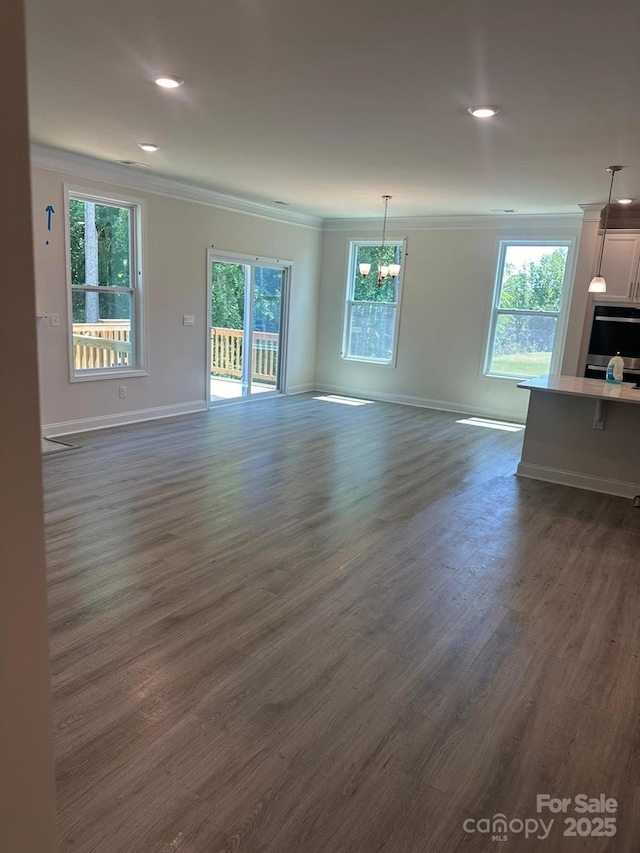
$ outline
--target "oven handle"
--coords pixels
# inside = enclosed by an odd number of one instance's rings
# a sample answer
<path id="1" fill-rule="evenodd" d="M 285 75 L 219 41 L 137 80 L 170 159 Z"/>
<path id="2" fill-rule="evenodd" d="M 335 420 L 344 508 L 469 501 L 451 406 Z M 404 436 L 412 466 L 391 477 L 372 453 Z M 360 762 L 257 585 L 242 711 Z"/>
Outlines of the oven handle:
<path id="1" fill-rule="evenodd" d="M 626 323 L 640 323 L 640 318 L 617 317 L 599 316 L 595 316 L 595 321 L 605 322 Z"/>
<path id="2" fill-rule="evenodd" d="M 587 369 L 602 372 L 606 372 L 607 368 L 606 366 L 591 364 L 587 364 Z M 634 368 L 625 368 L 623 369 L 623 373 L 634 374 L 640 374 L 640 369 Z"/>

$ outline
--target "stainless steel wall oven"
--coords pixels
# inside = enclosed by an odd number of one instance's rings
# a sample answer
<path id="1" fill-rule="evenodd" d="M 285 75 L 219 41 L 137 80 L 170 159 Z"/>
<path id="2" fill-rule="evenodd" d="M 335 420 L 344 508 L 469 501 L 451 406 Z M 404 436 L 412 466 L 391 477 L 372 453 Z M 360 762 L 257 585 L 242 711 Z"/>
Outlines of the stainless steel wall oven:
<path id="1" fill-rule="evenodd" d="M 640 381 L 640 308 L 630 308 L 622 306 L 596 306 L 590 340 L 585 373 L 586 377 L 605 379 L 607 362 L 619 351 L 625 361 L 623 381 L 636 382 Z"/>

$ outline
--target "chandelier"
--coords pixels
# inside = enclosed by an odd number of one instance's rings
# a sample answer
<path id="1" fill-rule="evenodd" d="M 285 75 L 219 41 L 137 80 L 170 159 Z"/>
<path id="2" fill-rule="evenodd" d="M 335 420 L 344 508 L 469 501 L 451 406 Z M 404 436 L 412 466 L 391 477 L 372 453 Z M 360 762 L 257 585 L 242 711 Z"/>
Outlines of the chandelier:
<path id="1" fill-rule="evenodd" d="M 386 237 L 386 227 L 388 208 L 388 203 L 392 196 L 383 194 L 382 199 L 384 207 L 384 213 L 382 235 L 382 239 L 379 252 L 379 260 L 376 284 L 379 288 L 388 277 L 394 278 L 400 273 L 401 265 L 397 263 L 384 264 L 384 253 Z M 371 263 L 363 262 L 359 264 L 359 271 L 362 278 L 368 276 L 371 270 Z"/>

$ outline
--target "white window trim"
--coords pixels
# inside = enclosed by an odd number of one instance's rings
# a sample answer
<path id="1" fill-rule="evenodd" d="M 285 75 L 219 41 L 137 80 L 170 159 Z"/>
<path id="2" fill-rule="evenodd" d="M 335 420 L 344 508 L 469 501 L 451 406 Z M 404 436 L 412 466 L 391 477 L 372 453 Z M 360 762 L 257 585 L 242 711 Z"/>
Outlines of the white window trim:
<path id="1" fill-rule="evenodd" d="M 128 377 L 147 376 L 147 321 L 145 291 L 145 254 L 144 249 L 145 203 L 142 199 L 119 194 L 105 194 L 86 187 L 81 187 L 64 184 L 65 258 L 67 286 L 67 321 L 69 374 L 71 383 Z M 71 254 L 69 224 L 71 198 L 78 198 L 105 204 L 129 206 L 133 208 L 135 215 L 135 231 L 132 249 L 134 256 L 137 273 L 134 299 L 135 303 L 134 310 L 135 325 L 134 338 L 136 342 L 136 365 L 129 367 L 103 368 L 75 373 L 74 366 L 73 337 L 73 309 L 71 273 Z"/>
<path id="2" fill-rule="evenodd" d="M 569 309 L 574 279 L 575 252 L 577 240 L 575 236 L 551 236 L 532 239 L 502 237 L 497 242 L 494 283 L 491 299 L 485 344 L 480 372 L 481 377 L 486 379 L 519 382 L 531 377 L 490 372 L 498 313 L 498 304 L 501 290 L 504 261 L 507 246 L 513 245 L 524 246 L 567 246 L 567 251 L 561 304 L 558 312 L 524 312 L 540 316 L 553 316 L 557 318 L 552 354 L 549 370 L 550 375 L 558 373 L 562 361 L 566 338 Z"/>
<path id="3" fill-rule="evenodd" d="M 381 367 L 395 369 L 397 362 L 404 272 L 406 263 L 408 239 L 406 237 L 401 240 L 388 240 L 386 245 L 400 245 L 402 252 L 402 261 L 397 284 L 398 297 L 396 303 L 375 303 L 379 304 L 395 304 L 396 310 L 394 325 L 392 358 L 388 360 L 373 359 L 347 355 L 348 343 L 350 308 L 351 303 L 356 300 L 351 299 L 355 285 L 355 275 L 356 253 L 353 247 L 362 246 L 380 246 L 380 240 L 350 240 L 347 249 L 347 276 L 342 321 L 341 349 L 340 354 L 342 360 Z"/>

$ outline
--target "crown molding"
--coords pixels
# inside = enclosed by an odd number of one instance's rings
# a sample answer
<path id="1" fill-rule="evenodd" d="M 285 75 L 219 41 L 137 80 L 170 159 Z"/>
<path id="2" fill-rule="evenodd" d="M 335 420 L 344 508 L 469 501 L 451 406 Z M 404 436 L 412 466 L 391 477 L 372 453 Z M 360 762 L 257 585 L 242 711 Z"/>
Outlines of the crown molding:
<path id="1" fill-rule="evenodd" d="M 170 178 L 161 177 L 153 172 L 106 161 L 46 146 L 31 144 L 30 149 L 32 167 L 58 172 L 82 179 L 96 181 L 167 197 L 202 204 L 224 210 L 256 217 L 276 222 L 329 231 L 346 232 L 379 230 L 381 218 L 325 219 L 293 211 L 275 210 L 269 205 L 250 201 Z M 583 220 L 598 219 L 603 205 L 579 205 L 585 213 L 545 214 L 502 214 L 429 216 L 388 218 L 391 228 L 396 231 L 406 231 L 458 229 L 546 231 L 556 229 L 579 229 Z"/>
<path id="2" fill-rule="evenodd" d="M 317 229 L 323 226 L 322 218 L 291 211 L 275 210 L 268 205 L 245 200 L 170 178 L 165 178 L 145 169 L 139 169 L 45 146 L 31 144 L 30 149 L 31 166 L 38 168 L 59 172 L 83 179 L 102 182 L 166 197 L 203 204 L 221 209 L 282 223 Z"/>
<path id="3" fill-rule="evenodd" d="M 581 204 L 579 205 L 583 212 L 583 222 L 596 221 L 599 223 L 602 211 L 606 204 L 606 202 L 601 202 L 599 203 Z"/>
<path id="4" fill-rule="evenodd" d="M 565 214 L 515 214 L 459 215 L 388 218 L 388 226 L 394 231 L 447 230 L 453 229 L 482 230 L 509 230 L 546 231 L 558 229 L 563 230 L 570 229 L 578 231 L 584 218 L 581 213 L 567 213 Z M 369 232 L 374 228 L 379 230 L 381 226 L 381 217 L 361 219 L 324 219 L 324 231 L 348 232 L 361 231 Z"/>

